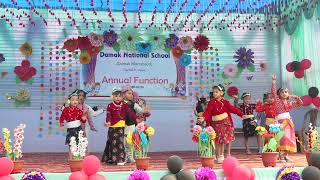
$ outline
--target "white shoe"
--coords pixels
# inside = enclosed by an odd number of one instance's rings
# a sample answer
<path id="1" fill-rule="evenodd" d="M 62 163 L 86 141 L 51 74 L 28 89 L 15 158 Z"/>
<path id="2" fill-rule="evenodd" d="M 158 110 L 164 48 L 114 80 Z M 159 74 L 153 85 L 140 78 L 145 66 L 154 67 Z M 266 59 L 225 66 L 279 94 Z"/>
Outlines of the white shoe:
<path id="1" fill-rule="evenodd" d="M 125 164 L 125 162 L 120 162 L 116 164 L 119 166 L 124 166 Z"/>
<path id="2" fill-rule="evenodd" d="M 216 163 L 221 164 L 224 160 L 224 156 L 222 155 L 218 157 L 216 161 Z"/>

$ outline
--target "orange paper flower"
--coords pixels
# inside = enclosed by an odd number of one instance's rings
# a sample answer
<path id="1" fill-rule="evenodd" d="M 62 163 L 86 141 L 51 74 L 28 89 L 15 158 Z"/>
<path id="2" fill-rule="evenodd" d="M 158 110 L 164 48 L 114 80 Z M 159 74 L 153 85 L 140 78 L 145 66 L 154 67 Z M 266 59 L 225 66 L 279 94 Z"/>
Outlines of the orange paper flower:
<path id="1" fill-rule="evenodd" d="M 100 48 L 98 47 L 93 46 L 89 48 L 88 51 L 89 56 L 95 56 L 100 52 Z"/>
<path id="2" fill-rule="evenodd" d="M 22 45 L 21 45 L 19 49 L 22 54 L 26 56 L 31 56 L 32 52 L 32 46 L 27 42 L 26 42 Z"/>
<path id="3" fill-rule="evenodd" d="M 181 54 L 184 54 L 184 51 L 178 46 L 174 48 L 172 48 L 172 53 L 174 57 L 179 58 L 183 55 Z"/>
<path id="4" fill-rule="evenodd" d="M 77 39 L 71 38 L 73 39 L 68 39 L 68 40 L 64 42 L 64 48 L 70 52 L 74 52 L 78 47 L 78 43 Z"/>
<path id="5" fill-rule="evenodd" d="M 85 53 L 81 53 L 79 59 L 80 59 L 80 63 L 83 64 L 89 64 L 91 61 L 91 56 L 88 55 L 90 54 Z"/>

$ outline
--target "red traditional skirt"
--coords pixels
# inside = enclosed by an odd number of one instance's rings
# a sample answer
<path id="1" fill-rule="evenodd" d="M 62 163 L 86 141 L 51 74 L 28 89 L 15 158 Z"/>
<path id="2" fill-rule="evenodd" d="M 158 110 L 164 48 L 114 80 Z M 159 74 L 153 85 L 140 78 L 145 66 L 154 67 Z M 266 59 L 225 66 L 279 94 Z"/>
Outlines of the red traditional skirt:
<path id="1" fill-rule="evenodd" d="M 232 124 L 231 125 L 230 121 L 228 117 L 224 119 L 219 121 L 214 121 L 212 124 L 214 129 L 216 133 L 216 137 L 215 142 L 219 144 L 227 144 L 235 140 L 234 133 L 234 128 Z"/>

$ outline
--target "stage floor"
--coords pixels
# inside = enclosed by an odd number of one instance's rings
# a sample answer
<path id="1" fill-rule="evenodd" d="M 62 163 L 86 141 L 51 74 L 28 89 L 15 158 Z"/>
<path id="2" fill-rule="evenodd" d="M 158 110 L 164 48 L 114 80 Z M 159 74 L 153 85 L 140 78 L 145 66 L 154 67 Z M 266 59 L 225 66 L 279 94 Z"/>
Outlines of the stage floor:
<path id="1" fill-rule="evenodd" d="M 70 172 L 66 153 L 36 153 L 32 154 L 24 154 L 23 160 L 25 161 L 25 164 L 23 172 L 30 170 L 37 169 L 47 173 L 59 173 Z M 151 153 L 149 154 L 151 158 L 150 165 L 150 170 L 166 170 L 166 160 L 169 156 L 173 155 L 177 155 L 181 157 L 185 161 L 184 168 L 189 169 L 196 169 L 201 166 L 196 152 L 190 152 L 171 152 Z M 241 164 L 254 168 L 264 167 L 263 166 L 260 155 L 256 154 L 250 155 L 245 155 L 243 151 L 237 151 L 232 154 L 237 158 L 238 158 Z M 100 171 L 106 172 L 129 171 L 136 169 L 134 164 L 126 164 L 125 166 L 121 166 L 102 164 Z M 284 165 L 293 165 L 297 167 L 303 167 L 307 166 L 307 162 L 304 154 L 292 154 L 291 157 L 294 161 L 294 163 L 278 163 L 277 166 L 281 167 Z M 221 169 L 221 164 L 216 164 L 214 169 Z M 102 153 L 91 153 L 95 155 L 100 158 Z"/>

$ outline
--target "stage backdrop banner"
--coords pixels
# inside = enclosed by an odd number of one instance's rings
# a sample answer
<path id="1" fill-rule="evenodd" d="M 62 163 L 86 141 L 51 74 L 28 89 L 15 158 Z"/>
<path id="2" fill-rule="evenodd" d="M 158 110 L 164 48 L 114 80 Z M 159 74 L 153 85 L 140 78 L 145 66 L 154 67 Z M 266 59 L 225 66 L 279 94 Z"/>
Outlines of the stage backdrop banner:
<path id="1" fill-rule="evenodd" d="M 129 84 L 139 95 L 148 96 L 159 96 L 163 97 L 170 96 L 180 96 L 186 94 L 185 73 L 185 67 L 180 64 L 180 60 L 172 56 L 171 54 L 164 51 L 157 51 L 144 54 L 139 52 L 121 51 L 117 52 L 108 47 L 100 52 L 97 56 L 93 57 L 91 63 L 86 65 L 82 65 L 82 73 L 80 81 L 81 87 L 82 88 L 89 92 L 89 96 L 109 96 L 115 87 L 120 88 Z"/>

